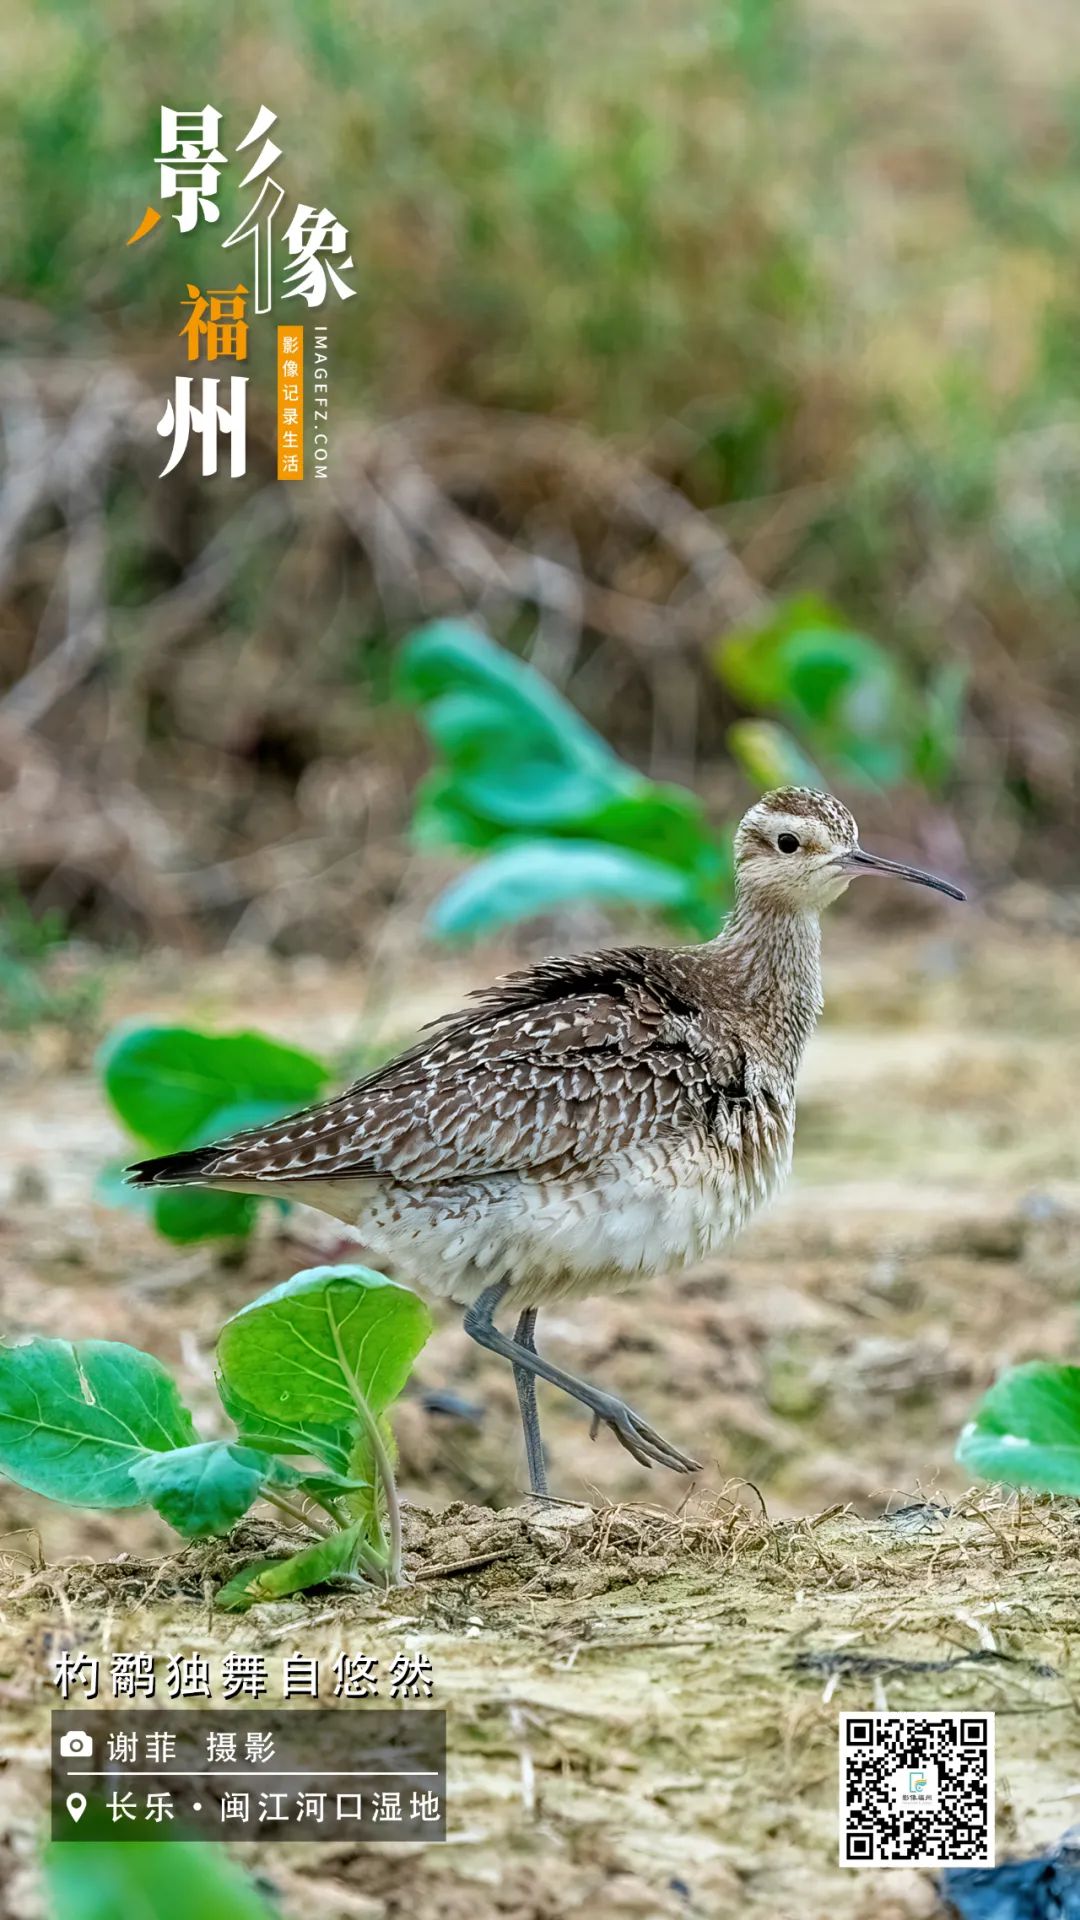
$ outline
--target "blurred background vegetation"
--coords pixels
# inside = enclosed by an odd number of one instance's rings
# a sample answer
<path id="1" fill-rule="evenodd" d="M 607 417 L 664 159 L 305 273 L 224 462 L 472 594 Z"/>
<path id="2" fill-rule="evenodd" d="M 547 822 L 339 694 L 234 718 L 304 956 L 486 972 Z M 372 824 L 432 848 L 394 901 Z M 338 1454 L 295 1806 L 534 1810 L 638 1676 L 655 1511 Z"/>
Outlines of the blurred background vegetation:
<path id="1" fill-rule="evenodd" d="M 416 890 L 428 906 L 463 858 L 431 851 L 431 751 L 400 681 L 401 642 L 426 621 L 463 617 L 529 662 L 638 775 L 695 792 L 717 837 L 755 786 L 809 767 L 851 799 L 867 831 L 993 890 L 1018 874 L 1060 887 L 1074 883 L 1080 679 L 1080 377 L 1075 237 L 1080 210 L 1080 22 L 1064 4 L 1044 0 L 1036 26 L 996 0 L 856 8 L 840 0 L 478 5 L 446 0 L 246 6 L 43 2 L 9 16 L 0 122 L 4 474 L 0 505 L 0 774 L 8 887 L 0 975 L 17 1020 L 33 1009 L 40 961 L 72 934 L 108 945 L 244 943 L 363 956 L 389 906 Z M 159 110 L 210 101 L 230 149 L 264 100 L 276 111 L 288 199 L 328 205 L 350 228 L 357 298 L 327 307 L 332 366 L 331 481 L 283 488 L 273 480 L 270 323 L 254 324 L 247 479 L 203 481 L 189 461 L 165 481 L 155 425 L 181 362 L 184 283 L 231 284 L 220 242 L 240 213 L 236 166 L 223 169 L 221 225 L 181 236 L 170 219 L 134 249 L 123 244 L 155 192 Z"/>

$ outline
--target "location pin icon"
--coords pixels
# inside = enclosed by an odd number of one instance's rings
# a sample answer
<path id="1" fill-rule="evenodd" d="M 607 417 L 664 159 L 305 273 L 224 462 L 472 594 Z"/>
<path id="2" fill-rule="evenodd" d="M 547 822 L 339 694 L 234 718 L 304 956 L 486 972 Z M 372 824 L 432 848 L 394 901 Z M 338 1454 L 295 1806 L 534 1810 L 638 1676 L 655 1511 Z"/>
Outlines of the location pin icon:
<path id="1" fill-rule="evenodd" d="M 73 1792 L 66 1797 L 66 1807 L 72 1819 L 77 1823 L 85 1811 L 87 1802 L 85 1796 L 78 1792 Z"/>

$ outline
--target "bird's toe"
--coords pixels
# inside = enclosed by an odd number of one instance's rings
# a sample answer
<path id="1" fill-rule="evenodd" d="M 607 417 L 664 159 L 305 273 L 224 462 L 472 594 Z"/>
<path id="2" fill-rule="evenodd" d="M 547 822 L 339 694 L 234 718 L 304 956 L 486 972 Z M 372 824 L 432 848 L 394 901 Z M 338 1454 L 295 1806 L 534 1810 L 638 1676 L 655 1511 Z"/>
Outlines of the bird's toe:
<path id="1" fill-rule="evenodd" d="M 699 1464 L 667 1441 L 625 1403 L 612 1399 L 594 1410 L 590 1435 L 595 1439 L 600 1423 L 607 1425 L 624 1448 L 642 1465 L 650 1469 L 657 1465 L 679 1472 L 695 1472 L 700 1470 Z"/>

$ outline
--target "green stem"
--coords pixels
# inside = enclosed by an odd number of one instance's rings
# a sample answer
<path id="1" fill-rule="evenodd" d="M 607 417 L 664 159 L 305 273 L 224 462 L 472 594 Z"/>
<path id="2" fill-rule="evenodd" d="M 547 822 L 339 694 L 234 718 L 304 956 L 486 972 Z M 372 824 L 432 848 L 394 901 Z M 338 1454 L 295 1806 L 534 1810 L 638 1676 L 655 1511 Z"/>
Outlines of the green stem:
<path id="1" fill-rule="evenodd" d="M 332 1314 L 328 1314 L 338 1359 L 371 1448 L 377 1475 L 383 1491 L 390 1537 L 385 1569 L 389 1585 L 400 1585 L 402 1576 L 402 1530 L 401 1513 L 392 1466 L 378 1425 L 346 1356 L 336 1322 Z"/>
<path id="2" fill-rule="evenodd" d="M 264 1487 L 261 1497 L 295 1522 L 324 1538 L 330 1537 L 334 1529 L 326 1526 L 282 1495 Z"/>
<path id="3" fill-rule="evenodd" d="M 309 1492 L 308 1497 L 313 1503 L 320 1507 L 329 1515 L 337 1530 L 345 1530 L 349 1523 L 348 1519 L 336 1499 L 330 1496 Z"/>
<path id="4" fill-rule="evenodd" d="M 371 1544 L 358 1540 L 355 1552 L 355 1558 L 358 1564 L 362 1566 L 369 1579 L 385 1587 L 389 1584 L 388 1575 L 389 1569 L 386 1561 Z"/>

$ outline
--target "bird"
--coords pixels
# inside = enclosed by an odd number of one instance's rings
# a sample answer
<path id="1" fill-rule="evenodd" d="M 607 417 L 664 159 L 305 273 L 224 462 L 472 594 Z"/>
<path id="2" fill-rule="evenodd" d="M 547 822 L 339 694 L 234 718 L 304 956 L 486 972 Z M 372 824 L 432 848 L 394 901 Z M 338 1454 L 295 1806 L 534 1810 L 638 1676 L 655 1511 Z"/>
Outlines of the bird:
<path id="1" fill-rule="evenodd" d="M 862 850 L 852 812 L 825 791 L 789 786 L 764 793 L 745 813 L 734 836 L 734 905 L 717 936 L 691 945 L 622 947 L 546 959 L 472 994 L 468 1007 L 432 1022 L 413 1045 L 337 1095 L 277 1121 L 128 1168 L 130 1182 L 143 1188 L 190 1184 L 307 1203 L 343 1222 L 406 1286 L 463 1307 L 466 1333 L 513 1366 L 532 1494 L 547 1496 L 550 1488 L 535 1393 L 538 1378 L 573 1397 L 640 1463 L 693 1474 L 700 1466 L 617 1396 L 551 1362 L 536 1347 L 537 1312 L 551 1303 L 631 1290 L 705 1259 L 732 1238 L 787 1177 L 793 1156 L 796 1080 L 806 1045 L 823 1008 L 820 915 L 860 875 L 889 875 L 964 900 L 961 889 L 924 871 Z M 503 1306 L 518 1310 L 512 1337 L 495 1320 Z"/>

